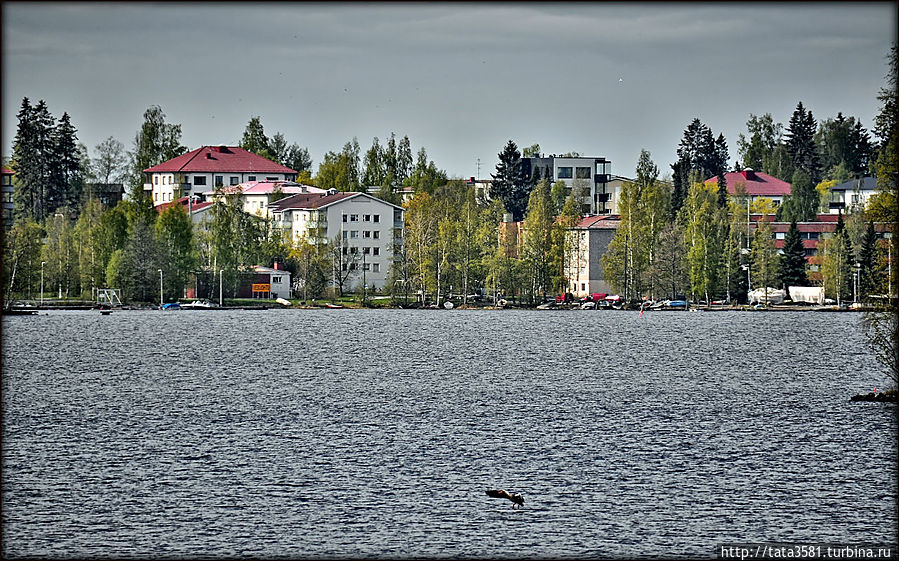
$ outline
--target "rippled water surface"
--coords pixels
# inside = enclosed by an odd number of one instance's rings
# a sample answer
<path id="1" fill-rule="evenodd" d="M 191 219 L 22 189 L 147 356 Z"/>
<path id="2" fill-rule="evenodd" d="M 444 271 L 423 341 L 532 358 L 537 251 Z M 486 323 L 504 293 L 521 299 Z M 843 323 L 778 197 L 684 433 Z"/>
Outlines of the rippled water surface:
<path id="1" fill-rule="evenodd" d="M 850 395 L 878 387 L 886 377 L 864 347 L 856 314 L 786 313 L 682 313 L 493 311 L 245 310 L 213 311 L 56 312 L 2 319 L 2 556 L 103 557 L 639 557 L 714 556 L 716 543 L 793 541 L 895 543 L 897 520 L 896 408 L 848 401 Z M 524 493 L 524 509 L 483 494 L 490 487 Z"/>

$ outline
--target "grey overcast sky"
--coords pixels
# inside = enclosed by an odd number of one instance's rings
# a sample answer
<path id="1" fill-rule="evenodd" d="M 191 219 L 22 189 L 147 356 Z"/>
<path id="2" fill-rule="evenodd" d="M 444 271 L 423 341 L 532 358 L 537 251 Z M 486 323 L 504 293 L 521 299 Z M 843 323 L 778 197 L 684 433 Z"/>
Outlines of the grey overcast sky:
<path id="1" fill-rule="evenodd" d="M 786 125 L 799 100 L 820 120 L 842 114 L 856 116 L 869 131 L 879 107 L 876 95 L 885 82 L 887 52 L 896 40 L 897 3 L 773 3 L 362 3 L 82 3 L 2 2 L 2 151 L 9 157 L 22 98 L 43 99 L 56 119 L 67 111 L 93 157 L 97 143 L 112 135 L 130 149 L 146 108 L 159 104 L 170 123 L 182 124 L 182 143 L 190 149 L 212 144 L 237 144 L 250 117 L 259 115 L 269 137 L 277 131 L 310 151 L 315 171 L 327 150 L 337 151 L 355 136 L 365 151 L 377 135 L 383 144 L 391 132 L 409 136 L 415 153 L 422 145 L 436 165 L 452 177 L 489 176 L 505 143 L 511 138 L 521 148 L 538 142 L 545 154 L 573 151 L 612 160 L 613 173 L 631 177 L 641 149 L 648 149 L 664 175 L 668 171 L 684 129 L 696 117 L 728 140 L 731 166 L 738 156 L 736 142 L 750 114 L 769 114 Z"/>

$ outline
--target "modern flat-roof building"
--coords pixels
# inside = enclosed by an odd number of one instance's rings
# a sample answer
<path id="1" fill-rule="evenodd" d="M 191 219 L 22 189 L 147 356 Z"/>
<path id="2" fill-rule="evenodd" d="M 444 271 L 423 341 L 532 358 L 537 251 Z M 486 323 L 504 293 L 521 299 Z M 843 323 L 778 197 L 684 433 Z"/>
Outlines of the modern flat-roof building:
<path id="1" fill-rule="evenodd" d="M 296 171 L 238 147 L 220 146 L 203 146 L 172 159 L 144 170 L 145 177 L 144 190 L 149 193 L 155 205 L 170 202 L 179 197 L 198 193 L 220 186 L 232 186 L 247 182 L 265 182 L 294 181 L 297 175 Z"/>
<path id="2" fill-rule="evenodd" d="M 528 157 L 520 159 L 522 163 L 521 170 L 526 179 L 535 181 L 549 178 L 552 183 L 561 181 L 567 184 L 568 188 L 579 188 L 583 190 L 581 200 L 583 214 L 612 214 L 612 194 L 608 185 L 612 179 L 611 172 L 611 162 L 605 158 L 585 157 L 572 157 L 551 155 L 547 157 Z"/>

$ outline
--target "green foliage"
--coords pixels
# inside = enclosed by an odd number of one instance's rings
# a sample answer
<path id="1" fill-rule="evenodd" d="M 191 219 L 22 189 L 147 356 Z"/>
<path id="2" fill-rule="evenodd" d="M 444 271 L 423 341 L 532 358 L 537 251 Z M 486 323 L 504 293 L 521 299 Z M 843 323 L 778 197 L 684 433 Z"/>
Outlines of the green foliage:
<path id="1" fill-rule="evenodd" d="M 523 256 L 529 275 L 529 296 L 532 302 L 538 299 L 542 301 L 548 292 L 552 293 L 554 288 L 551 281 L 553 273 L 559 270 L 559 266 L 554 266 L 553 261 L 558 260 L 554 253 L 554 210 L 550 192 L 549 181 L 545 179 L 539 182 L 530 194 L 524 226 Z"/>
<path id="2" fill-rule="evenodd" d="M 346 143 L 341 153 L 327 152 L 315 178 L 316 187 L 327 190 L 332 189 L 343 192 L 359 191 L 360 187 L 359 158 L 359 144 L 354 138 L 353 141 Z"/>
<path id="3" fill-rule="evenodd" d="M 805 252 L 800 233 L 795 220 L 790 223 L 790 228 L 787 233 L 784 240 L 783 254 L 781 258 L 780 275 L 780 282 L 786 291 L 792 286 L 808 286 L 808 280 L 806 270 L 806 265 Z"/>
<path id="4" fill-rule="evenodd" d="M 180 205 L 171 205 L 160 214 L 155 224 L 155 237 L 158 259 L 158 265 L 164 272 L 164 293 L 167 299 L 176 299 L 181 297 L 197 261 L 193 238 L 193 226 L 186 209 Z"/>
<path id="5" fill-rule="evenodd" d="M 57 212 L 46 220 L 45 225 L 46 238 L 42 250 L 42 260 L 46 261 L 44 286 L 46 291 L 56 292 L 59 297 L 68 297 L 74 293 L 80 294 L 79 283 L 78 260 L 74 242 L 74 229 L 69 212 L 64 208 L 61 212 Z"/>
<path id="6" fill-rule="evenodd" d="M 138 200 L 144 198 L 150 198 L 143 192 L 144 175 L 143 170 L 162 163 L 187 152 L 187 148 L 181 145 L 181 125 L 170 124 L 165 122 L 165 115 L 159 106 L 153 105 L 144 112 L 144 121 L 135 136 L 130 168 L 130 200 Z"/>
<path id="7" fill-rule="evenodd" d="M 784 221 L 806 222 L 815 220 L 820 203 L 820 194 L 815 188 L 808 173 L 803 169 L 797 169 L 792 176 L 791 194 L 778 209 L 778 219 Z"/>
<path id="8" fill-rule="evenodd" d="M 781 143 L 783 132 L 783 124 L 775 123 L 770 113 L 767 113 L 761 117 L 751 114 L 746 124 L 749 135 L 749 140 L 741 133 L 738 138 L 737 144 L 742 167 L 775 175 L 778 170 L 776 150 Z"/>
<path id="9" fill-rule="evenodd" d="M 270 160 L 274 160 L 276 156 L 271 149 L 269 139 L 265 134 L 263 125 L 259 116 L 253 116 L 248 123 L 243 134 L 239 147 Z M 283 140 L 283 135 L 277 142 L 276 150 L 283 149 L 280 145 Z"/>
<path id="10" fill-rule="evenodd" d="M 39 282 L 41 257 L 42 240 L 44 232 L 41 226 L 34 220 L 26 217 L 15 222 L 10 230 L 4 232 L 3 241 L 3 283 L 4 307 L 9 306 L 15 296 L 26 297 L 32 297 Z"/>
<path id="11" fill-rule="evenodd" d="M 681 218 L 685 226 L 685 240 L 687 247 L 687 265 L 691 290 L 695 298 L 701 295 L 706 302 L 710 301 L 710 295 L 716 292 L 715 281 L 718 277 L 719 259 L 721 255 L 721 237 L 720 224 L 721 218 L 718 205 L 718 190 L 716 184 L 692 183 L 688 197 L 681 212 Z"/>
<path id="12" fill-rule="evenodd" d="M 101 203 L 95 198 L 90 198 L 85 202 L 75 226 L 74 236 L 76 247 L 78 263 L 78 269 L 80 273 L 79 283 L 82 295 L 92 295 L 95 288 L 102 287 L 105 276 L 105 263 L 100 260 L 100 248 L 102 241 L 99 235 L 101 221 L 104 211 Z"/>
<path id="13" fill-rule="evenodd" d="M 814 139 L 817 126 L 811 111 L 807 111 L 800 100 L 792 116 L 787 127 L 785 142 L 794 170 L 804 170 L 810 178 L 813 184 L 820 181 L 820 163 L 817 146 Z"/>
<path id="14" fill-rule="evenodd" d="M 780 269 L 780 257 L 777 252 L 771 227 L 768 221 L 760 220 L 753 235 L 752 250 L 752 278 L 754 282 L 755 288 L 777 287 L 773 286 L 778 280 Z"/>
<path id="15" fill-rule="evenodd" d="M 525 213 L 529 199 L 529 193 L 528 186 L 521 169 L 521 157 L 516 144 L 510 139 L 502 151 L 498 154 L 499 162 L 496 166 L 496 173 L 492 174 L 493 182 L 490 189 L 490 197 L 501 200 L 507 212 L 511 213 L 515 221 L 521 220 Z"/>
<path id="16" fill-rule="evenodd" d="M 726 196 L 726 183 L 723 175 L 727 171 L 728 152 L 726 143 L 722 133 L 716 139 L 710 129 L 696 117 L 686 129 L 677 150 L 678 161 L 671 166 L 673 171 L 673 190 L 671 202 L 672 211 L 676 213 L 682 207 L 690 189 L 691 183 L 701 182 L 711 177 L 718 177 L 718 191 L 716 195 L 719 205 L 723 206 Z"/>
<path id="17" fill-rule="evenodd" d="M 826 119 L 821 122 L 814 138 L 821 158 L 820 165 L 823 170 L 833 170 L 839 166 L 848 172 L 855 173 L 864 173 L 867 169 L 872 150 L 869 133 L 862 126 L 860 121 L 851 116 L 847 120 L 840 111 L 835 119 Z"/>
<path id="18" fill-rule="evenodd" d="M 125 176 L 127 161 L 123 144 L 117 140 L 110 136 L 96 146 L 95 151 L 97 155 L 92 161 L 92 171 L 94 176 L 100 181 L 105 184 L 122 182 Z"/>

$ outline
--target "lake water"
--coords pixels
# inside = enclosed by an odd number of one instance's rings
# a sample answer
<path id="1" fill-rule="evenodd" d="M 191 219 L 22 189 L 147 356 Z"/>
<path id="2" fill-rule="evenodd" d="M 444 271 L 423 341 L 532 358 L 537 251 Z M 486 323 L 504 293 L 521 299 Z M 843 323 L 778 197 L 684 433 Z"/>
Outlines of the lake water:
<path id="1" fill-rule="evenodd" d="M 600 311 L 184 310 L 180 311 L 118 311 L 107 317 L 93 311 L 59 311 L 2 319 L 2 552 L 4 557 L 493 557 L 711 557 L 726 542 L 776 542 L 895 543 L 897 523 L 896 406 L 849 402 L 849 396 L 879 387 L 887 377 L 864 346 L 857 313 L 712 313 Z M 484 494 L 492 487 L 525 494 L 524 509 Z"/>

